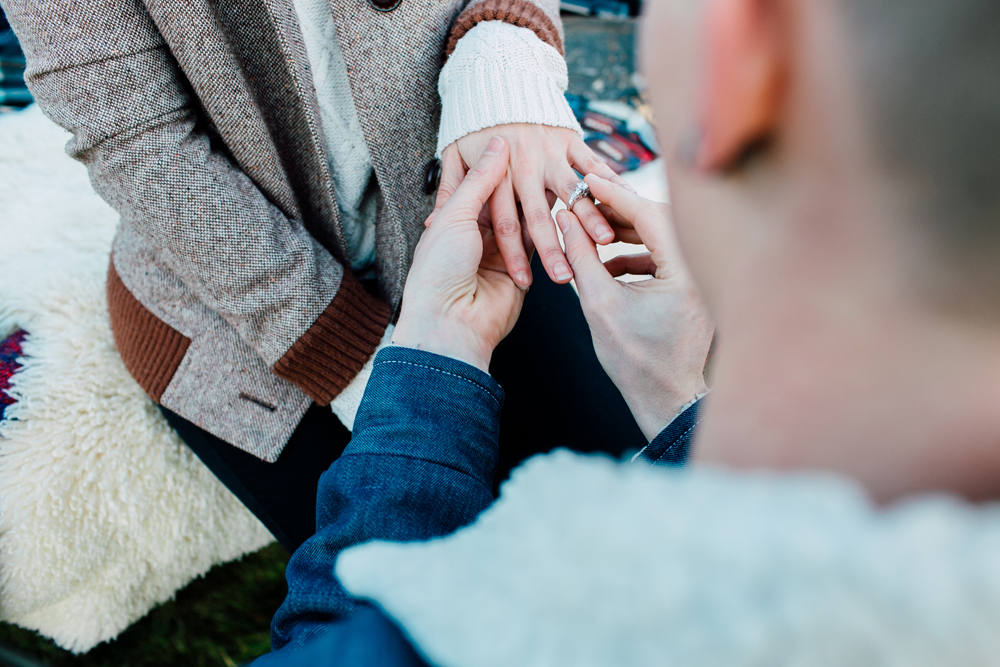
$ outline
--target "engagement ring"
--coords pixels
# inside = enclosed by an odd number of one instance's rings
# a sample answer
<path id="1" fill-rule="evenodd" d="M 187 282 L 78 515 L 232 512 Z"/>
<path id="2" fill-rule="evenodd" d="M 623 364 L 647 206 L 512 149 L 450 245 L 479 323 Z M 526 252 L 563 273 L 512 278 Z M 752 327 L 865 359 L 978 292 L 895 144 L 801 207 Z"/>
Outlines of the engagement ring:
<path id="1" fill-rule="evenodd" d="M 583 181 L 581 181 L 572 194 L 567 203 L 567 210 L 571 211 L 577 202 L 584 198 L 590 198 L 593 202 L 594 198 L 587 184 Z"/>

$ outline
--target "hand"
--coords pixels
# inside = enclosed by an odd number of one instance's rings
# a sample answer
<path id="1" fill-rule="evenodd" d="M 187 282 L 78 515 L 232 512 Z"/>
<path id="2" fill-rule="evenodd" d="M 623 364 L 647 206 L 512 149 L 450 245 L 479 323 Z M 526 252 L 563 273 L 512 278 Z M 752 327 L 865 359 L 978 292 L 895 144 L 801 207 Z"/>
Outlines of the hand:
<path id="1" fill-rule="evenodd" d="M 461 360 L 487 372 L 493 349 L 512 329 L 523 303 L 524 291 L 516 285 L 506 271 L 490 226 L 480 224 L 479 217 L 487 200 L 510 179 L 506 177 L 509 153 L 506 141 L 496 136 L 485 148 L 482 155 L 444 206 L 432 216 L 433 220 L 418 243 L 404 290 L 401 313 L 392 338 L 393 344 L 422 349 Z"/>
<path id="2" fill-rule="evenodd" d="M 714 330 L 696 287 L 680 254 L 666 205 L 654 203 L 612 182 L 588 175 L 587 182 L 620 241 L 645 244 L 650 253 L 616 257 L 602 265 L 595 246 L 574 214 L 561 210 L 556 217 L 564 236 L 567 256 L 573 268 L 584 313 L 589 324 L 599 360 L 625 398 L 646 438 L 652 440 L 695 395 L 706 391 L 704 369 Z M 649 275 L 652 279 L 626 284 L 614 279 L 624 274 Z"/>
<path id="3" fill-rule="evenodd" d="M 557 283 L 568 283 L 574 276 L 561 247 L 551 216 L 551 209 L 556 196 L 567 202 L 581 179 L 573 169 L 585 175 L 593 173 L 625 185 L 606 163 L 599 159 L 573 130 L 534 124 L 509 124 L 489 128 L 468 135 L 450 145 L 442 154 L 442 176 L 437 198 L 435 212 L 445 204 L 465 176 L 466 165 L 475 163 L 492 135 L 504 137 L 510 147 L 510 183 L 490 199 L 489 208 L 496 240 L 508 272 L 522 288 L 531 285 L 530 261 L 531 247 L 524 236 L 530 237 L 549 276 Z M 583 200 L 573 209 L 592 238 L 603 245 L 615 239 L 612 231 L 591 200 Z M 518 201 L 524 217 L 518 215 Z"/>

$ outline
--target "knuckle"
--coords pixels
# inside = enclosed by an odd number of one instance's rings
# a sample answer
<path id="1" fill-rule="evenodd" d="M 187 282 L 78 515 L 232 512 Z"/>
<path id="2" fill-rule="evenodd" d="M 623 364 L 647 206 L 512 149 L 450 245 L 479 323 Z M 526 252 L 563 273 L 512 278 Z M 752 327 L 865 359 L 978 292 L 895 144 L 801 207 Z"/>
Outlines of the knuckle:
<path id="1" fill-rule="evenodd" d="M 520 236 L 520 225 L 516 219 L 506 216 L 502 216 L 495 221 L 495 232 L 497 236 L 505 238 L 515 236 Z"/>
<path id="2" fill-rule="evenodd" d="M 664 212 L 659 204 L 646 200 L 642 200 L 637 210 L 638 215 L 647 218 L 656 219 L 661 218 Z"/>
<path id="3" fill-rule="evenodd" d="M 487 176 L 487 172 L 477 164 L 470 169 L 466 175 L 466 179 L 470 179 L 477 180 L 481 179 Z"/>
<path id="4" fill-rule="evenodd" d="M 574 206 L 578 218 L 586 227 L 591 228 L 604 220 L 597 212 L 595 208 L 589 207 L 583 204 L 578 212 Z"/>
<path id="5" fill-rule="evenodd" d="M 539 207 L 535 206 L 525 210 L 525 216 L 528 222 L 529 227 L 536 227 L 544 225 L 552 221 L 549 212 Z"/>
<path id="6" fill-rule="evenodd" d="M 552 262 L 563 259 L 563 252 L 556 246 L 550 246 L 540 250 L 540 253 L 543 259 Z"/>
<path id="7" fill-rule="evenodd" d="M 511 162 L 515 172 L 523 177 L 528 177 L 533 176 L 535 171 L 534 152 L 526 149 L 519 141 L 516 145 L 516 153 L 511 155 Z"/>
<path id="8" fill-rule="evenodd" d="M 571 265 L 577 266 L 582 258 L 582 254 L 579 248 L 575 246 L 567 245 L 566 250 L 566 256 Z"/>
<path id="9" fill-rule="evenodd" d="M 584 166 L 590 171 L 594 171 L 595 172 L 600 171 L 608 166 L 601 159 L 591 152 L 590 151 L 585 160 Z"/>

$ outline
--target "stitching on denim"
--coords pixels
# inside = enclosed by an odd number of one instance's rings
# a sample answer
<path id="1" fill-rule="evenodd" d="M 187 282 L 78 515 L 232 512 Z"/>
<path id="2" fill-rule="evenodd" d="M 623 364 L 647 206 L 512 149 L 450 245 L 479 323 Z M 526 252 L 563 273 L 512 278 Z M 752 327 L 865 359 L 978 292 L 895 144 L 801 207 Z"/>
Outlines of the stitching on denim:
<path id="1" fill-rule="evenodd" d="M 390 360 L 383 360 L 377 362 L 375 366 L 390 364 L 401 364 L 421 368 L 451 376 L 461 380 L 479 388 L 489 395 L 496 404 L 498 408 L 502 407 L 499 400 L 488 388 L 473 380 L 460 375 L 422 364 L 404 361 Z"/>
<path id="2" fill-rule="evenodd" d="M 687 430 L 676 438 L 653 463 L 655 464 L 660 462 L 669 452 L 671 452 L 678 442 L 679 441 L 684 438 L 698 426 L 703 419 L 699 418 Z"/>
<path id="3" fill-rule="evenodd" d="M 644 452 L 649 448 L 649 444 L 645 445 L 640 451 L 635 454 L 630 461 L 630 463 L 634 463 L 641 458 Z"/>

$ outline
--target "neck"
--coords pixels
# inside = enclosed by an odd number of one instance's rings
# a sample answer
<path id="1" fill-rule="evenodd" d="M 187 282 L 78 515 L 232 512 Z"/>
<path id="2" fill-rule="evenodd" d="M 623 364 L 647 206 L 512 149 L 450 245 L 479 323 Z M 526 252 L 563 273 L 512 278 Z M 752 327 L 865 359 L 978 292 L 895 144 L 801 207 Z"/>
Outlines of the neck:
<path id="1" fill-rule="evenodd" d="M 721 305 L 719 323 L 720 346 L 712 367 L 713 390 L 694 452 L 696 461 L 746 467 L 831 470 L 855 477 L 881 502 L 919 491 L 944 490 L 978 500 L 1000 495 L 1000 330 L 938 312 L 906 294 L 901 281 L 892 281 L 893 261 L 883 254 L 881 261 L 839 248 L 828 257 L 794 254 L 787 248 L 747 263 L 735 284 L 752 286 Z M 871 247 L 861 243 L 862 255 L 871 255 Z M 798 264 L 781 259 L 789 256 L 801 258 Z"/>

